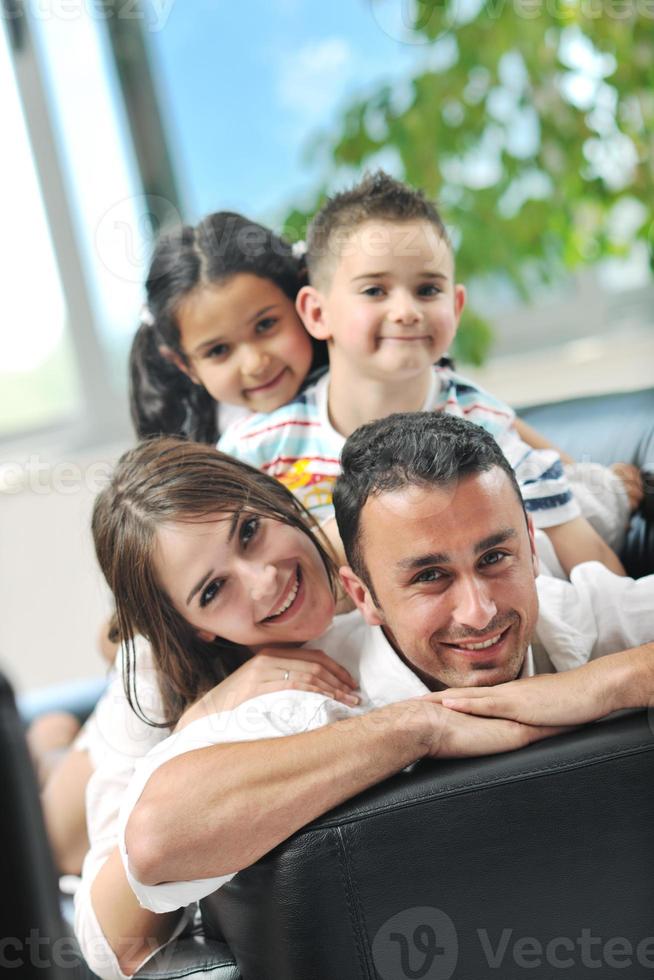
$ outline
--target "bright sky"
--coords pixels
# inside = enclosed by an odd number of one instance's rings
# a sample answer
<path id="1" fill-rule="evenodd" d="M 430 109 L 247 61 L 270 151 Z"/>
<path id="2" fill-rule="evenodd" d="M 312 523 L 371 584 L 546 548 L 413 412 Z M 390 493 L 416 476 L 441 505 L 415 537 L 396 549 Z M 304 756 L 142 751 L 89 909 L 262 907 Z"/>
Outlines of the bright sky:
<path id="1" fill-rule="evenodd" d="M 379 0 L 374 14 L 372 0 L 334 0 L 329 6 L 306 0 L 250 0 L 246 13 L 225 0 L 148 0 L 142 4 L 149 22 L 148 36 L 164 101 L 173 153 L 178 165 L 188 220 L 195 221 L 212 209 L 234 208 L 264 219 L 279 216 L 293 196 L 310 185 L 312 175 L 302 159 L 303 148 L 316 129 L 328 124 L 345 97 L 378 77 L 407 69 L 415 60 L 416 46 L 396 41 L 407 33 L 389 0 Z M 56 17 L 57 4 L 41 2 L 33 26 L 65 166 L 83 254 L 91 279 L 94 299 L 104 333 L 111 343 L 132 333 L 142 296 L 142 283 L 149 253 L 144 215 L 146 207 L 139 195 L 134 162 L 126 149 L 125 122 L 117 106 L 116 82 L 101 24 L 81 14 Z M 0 236 L 5 322 L 13 325 L 3 340 L 2 371 L 28 371 L 46 361 L 60 341 L 65 323 L 64 304 L 9 58 L 4 30 L 0 30 L 0 120 L 10 154 L 2 154 L 0 177 L 4 230 Z M 93 11 L 94 5 L 79 1 L 79 11 Z"/>
<path id="2" fill-rule="evenodd" d="M 222 0 L 142 0 L 157 80 L 160 87 L 173 154 L 180 175 L 187 220 L 195 221 L 213 209 L 232 208 L 273 222 L 314 183 L 317 174 L 307 164 L 303 153 L 312 136 L 330 125 L 344 102 L 383 79 L 393 79 L 397 99 L 407 97 L 402 80 L 436 53 L 407 30 L 409 0 L 250 0 L 245 7 Z M 36 31 L 40 40 L 46 80 L 65 163 L 84 259 L 87 263 L 100 322 L 110 345 L 124 344 L 133 331 L 142 298 L 142 283 L 149 253 L 142 201 L 116 94 L 117 86 L 101 23 L 84 16 L 54 16 L 57 4 L 41 0 Z M 0 117 L 5 145 L 13 149 L 0 157 L 0 190 L 3 220 L 0 242 L 4 311 L 2 370 L 28 370 L 44 362 L 60 340 L 65 321 L 65 312 L 3 33 L 0 28 Z M 602 64 L 573 35 L 565 51 L 570 98 L 579 102 L 609 90 L 601 79 L 613 66 Z M 515 134 L 530 144 L 528 118 Z M 491 180 L 479 161 L 475 165 L 476 181 Z M 79 0 L 79 11 L 93 11 L 97 5 Z M 393 170 L 392 156 L 378 162 Z M 624 180 L 624 155 L 618 155 Z"/>

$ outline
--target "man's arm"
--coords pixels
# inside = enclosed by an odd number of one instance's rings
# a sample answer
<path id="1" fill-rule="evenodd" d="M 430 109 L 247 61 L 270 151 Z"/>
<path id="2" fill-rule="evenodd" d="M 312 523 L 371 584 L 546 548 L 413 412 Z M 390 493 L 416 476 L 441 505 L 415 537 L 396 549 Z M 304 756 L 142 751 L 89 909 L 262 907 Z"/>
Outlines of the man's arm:
<path id="1" fill-rule="evenodd" d="M 511 750 L 556 732 L 552 729 L 537 729 L 507 721 L 474 718 L 452 712 L 423 698 L 401 702 L 309 732 L 277 739 L 214 745 L 185 753 L 164 763 L 150 778 L 128 820 L 125 839 L 131 872 L 144 884 L 207 878 L 232 873 L 247 866 L 321 814 L 421 758 L 481 755 Z"/>
<path id="2" fill-rule="evenodd" d="M 654 642 L 606 656 L 560 674 L 548 674 L 514 681 L 494 687 L 461 689 L 451 689 L 428 697 L 454 710 L 478 716 L 509 719 L 532 725 L 577 725 L 596 720 L 619 710 L 649 706 L 654 698 Z"/>

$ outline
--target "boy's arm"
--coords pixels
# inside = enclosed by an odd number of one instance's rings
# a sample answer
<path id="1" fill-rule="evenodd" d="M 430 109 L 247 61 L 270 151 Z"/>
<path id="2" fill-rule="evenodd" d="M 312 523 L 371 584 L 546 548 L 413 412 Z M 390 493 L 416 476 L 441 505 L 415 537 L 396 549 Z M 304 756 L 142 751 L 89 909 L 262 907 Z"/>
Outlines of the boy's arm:
<path id="1" fill-rule="evenodd" d="M 626 572 L 615 552 L 606 544 L 584 517 L 577 517 L 569 521 L 555 526 L 542 529 L 551 541 L 562 568 L 568 577 L 575 566 L 584 562 L 599 561 L 618 576 L 625 576 Z"/>

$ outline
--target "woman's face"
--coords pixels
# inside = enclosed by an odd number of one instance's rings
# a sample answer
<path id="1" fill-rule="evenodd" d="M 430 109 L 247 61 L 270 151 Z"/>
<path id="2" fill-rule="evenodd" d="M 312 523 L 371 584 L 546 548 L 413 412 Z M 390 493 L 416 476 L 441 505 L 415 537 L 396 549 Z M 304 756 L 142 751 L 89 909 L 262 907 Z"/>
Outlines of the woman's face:
<path id="1" fill-rule="evenodd" d="M 317 637 L 327 628 L 334 614 L 334 602 L 326 570 L 316 548 L 309 537 L 294 527 L 269 518 L 261 518 L 246 509 L 234 514 L 227 513 L 183 523 L 173 523 L 158 529 L 155 556 L 155 569 L 159 580 L 179 613 L 206 639 L 218 637 L 250 647 L 275 644 L 302 643 Z"/>

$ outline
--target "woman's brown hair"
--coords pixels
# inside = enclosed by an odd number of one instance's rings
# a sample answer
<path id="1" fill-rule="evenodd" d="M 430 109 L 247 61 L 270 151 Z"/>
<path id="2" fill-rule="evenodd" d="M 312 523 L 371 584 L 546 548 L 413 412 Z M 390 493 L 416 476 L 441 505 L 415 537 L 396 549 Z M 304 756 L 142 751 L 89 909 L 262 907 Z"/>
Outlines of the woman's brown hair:
<path id="1" fill-rule="evenodd" d="M 308 536 L 319 552 L 334 590 L 334 566 L 324 545 L 315 534 L 317 527 L 302 506 L 282 484 L 255 469 L 207 445 L 174 438 L 157 438 L 142 443 L 121 457 L 109 485 L 99 494 L 93 510 L 92 527 L 97 559 L 115 599 L 118 630 L 122 643 L 125 689 L 130 705 L 148 722 L 139 706 L 135 682 L 135 636 L 142 635 L 150 642 L 158 671 L 166 718 L 161 727 L 173 727 L 186 707 L 248 659 L 250 650 L 220 638 L 210 642 L 200 639 L 191 625 L 182 618 L 159 583 L 154 570 L 153 553 L 158 528 L 165 524 L 213 518 L 218 513 L 237 513 L 243 510 L 290 525 Z"/>

